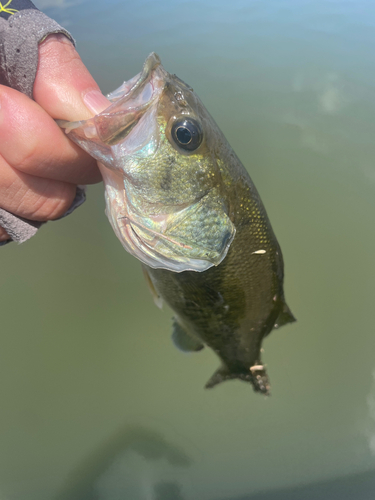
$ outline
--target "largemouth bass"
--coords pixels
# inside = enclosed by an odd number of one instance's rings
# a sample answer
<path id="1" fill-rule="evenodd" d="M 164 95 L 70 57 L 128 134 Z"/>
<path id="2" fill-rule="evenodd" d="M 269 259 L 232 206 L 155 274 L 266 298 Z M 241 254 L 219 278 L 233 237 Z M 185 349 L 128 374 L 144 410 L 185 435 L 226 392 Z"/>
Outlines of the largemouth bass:
<path id="1" fill-rule="evenodd" d="M 173 341 L 183 351 L 198 351 L 207 345 L 218 355 L 222 364 L 205 386 L 212 387 L 225 380 L 237 378 L 251 383 L 256 391 L 267 394 L 270 387 L 265 367 L 261 360 L 261 342 L 273 329 L 295 320 L 285 301 L 283 289 L 283 260 L 281 251 L 258 193 L 248 174 L 212 118 L 190 86 L 163 68 L 157 55 L 153 53 L 146 60 L 142 72 L 108 96 L 111 106 L 90 120 L 63 124 L 70 138 L 98 160 L 105 184 L 106 212 L 116 234 L 125 248 L 142 262 L 146 277 L 158 305 L 164 300 L 174 312 Z"/>

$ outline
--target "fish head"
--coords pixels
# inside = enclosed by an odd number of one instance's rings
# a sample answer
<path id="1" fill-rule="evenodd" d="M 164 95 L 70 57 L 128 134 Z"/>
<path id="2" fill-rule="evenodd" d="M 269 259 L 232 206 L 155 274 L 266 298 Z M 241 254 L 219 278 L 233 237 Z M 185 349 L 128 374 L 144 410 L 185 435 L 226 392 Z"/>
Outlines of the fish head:
<path id="1" fill-rule="evenodd" d="M 226 255 L 235 235 L 235 228 L 229 216 L 229 208 L 225 193 L 225 183 L 220 165 L 222 149 L 228 146 L 215 123 L 191 87 L 164 69 L 157 54 L 153 53 L 148 56 L 141 72 L 107 97 L 113 104 L 90 120 L 62 124 L 71 139 L 99 161 L 106 192 L 106 212 L 116 234 L 125 248 L 143 263 L 153 268 L 161 268 L 176 272 L 190 270 L 200 272 L 220 264 Z"/>

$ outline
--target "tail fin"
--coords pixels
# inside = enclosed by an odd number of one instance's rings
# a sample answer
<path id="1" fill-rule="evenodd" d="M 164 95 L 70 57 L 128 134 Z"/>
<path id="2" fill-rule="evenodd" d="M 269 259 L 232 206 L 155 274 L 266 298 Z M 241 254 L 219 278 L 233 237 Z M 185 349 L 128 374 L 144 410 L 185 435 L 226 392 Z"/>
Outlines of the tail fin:
<path id="1" fill-rule="evenodd" d="M 259 392 L 266 395 L 270 395 L 270 385 L 267 373 L 264 365 L 256 363 L 247 371 L 239 372 L 235 371 L 231 372 L 227 367 L 223 366 L 218 369 L 209 380 L 205 386 L 207 388 L 211 388 L 222 382 L 236 378 L 248 382 L 252 384 L 255 392 Z"/>
<path id="2" fill-rule="evenodd" d="M 296 319 L 294 316 L 286 303 L 284 303 L 283 308 L 280 313 L 275 322 L 274 327 L 276 329 L 286 324 L 291 323 L 296 321 Z"/>
<path id="3" fill-rule="evenodd" d="M 230 373 L 228 369 L 225 367 L 220 367 L 212 376 L 207 383 L 206 382 L 205 388 L 212 388 L 220 383 L 221 383 L 226 380 L 230 380 L 231 379 L 236 378 L 236 375 Z"/>

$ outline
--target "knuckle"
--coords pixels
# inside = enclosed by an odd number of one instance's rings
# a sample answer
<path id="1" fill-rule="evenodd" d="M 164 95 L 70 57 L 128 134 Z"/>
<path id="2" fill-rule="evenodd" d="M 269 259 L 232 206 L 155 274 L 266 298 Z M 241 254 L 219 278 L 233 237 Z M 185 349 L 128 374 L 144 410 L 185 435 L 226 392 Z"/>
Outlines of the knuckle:
<path id="1" fill-rule="evenodd" d="M 37 172 L 46 177 L 48 173 L 58 169 L 63 164 L 65 159 L 59 150 L 55 150 L 48 144 L 43 144 L 43 151 L 39 142 L 31 143 L 19 150 L 18 157 L 13 159 L 14 167 L 18 170 L 25 173 L 33 173 Z M 13 154 L 17 154 L 15 151 Z"/>
<path id="2" fill-rule="evenodd" d="M 15 168 L 20 171 L 27 172 L 35 163 L 39 164 L 43 162 L 38 162 L 38 156 L 41 156 L 38 153 L 38 146 L 35 142 L 34 144 L 28 144 L 26 149 L 23 148 L 19 150 L 18 155 L 15 159 Z"/>
<path id="3" fill-rule="evenodd" d="M 42 211 L 44 214 L 44 220 L 52 220 L 61 217 L 70 207 L 74 199 L 76 191 L 75 187 L 71 185 L 63 187 L 55 196 L 47 199 L 41 204 L 39 211 Z"/>
<path id="4" fill-rule="evenodd" d="M 61 68 L 66 65 L 70 66 L 68 65 L 77 61 L 81 62 L 81 59 L 77 51 L 71 42 L 63 35 L 57 35 L 55 38 L 49 37 L 41 48 L 43 55 L 47 57 L 52 59 Z"/>
<path id="5" fill-rule="evenodd" d="M 28 210 L 25 205 L 24 211 L 29 212 L 28 218 L 39 221 L 52 220 L 61 217 L 70 207 L 74 199 L 76 191 L 75 186 L 67 184 L 62 184 L 47 195 L 49 196 L 41 194 L 34 198 L 31 204 L 31 206 L 27 199 L 22 200 L 21 204 L 28 204 Z"/>

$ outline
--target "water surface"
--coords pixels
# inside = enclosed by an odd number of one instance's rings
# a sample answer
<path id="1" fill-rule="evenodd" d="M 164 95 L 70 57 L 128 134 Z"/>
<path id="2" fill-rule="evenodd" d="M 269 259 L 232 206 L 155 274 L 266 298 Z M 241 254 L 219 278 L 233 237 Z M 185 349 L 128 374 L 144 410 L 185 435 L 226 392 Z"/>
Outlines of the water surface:
<path id="1" fill-rule="evenodd" d="M 16 500 L 292 500 L 373 498 L 375 457 L 375 360 L 374 311 L 375 115 L 375 4 L 364 0 L 175 1 L 39 0 L 34 3 L 72 32 L 83 60 L 106 94 L 140 71 L 144 58 L 152 51 L 158 52 L 166 69 L 192 85 L 249 171 L 263 199 L 284 254 L 286 270 L 286 298 L 299 322 L 273 333 L 266 341 L 264 357 L 272 383 L 272 397 L 266 399 L 253 393 L 248 383 L 228 382 L 209 392 L 202 388 L 219 363 L 208 349 L 190 356 L 178 352 L 170 342 L 171 312 L 157 310 L 145 285 L 139 264 L 122 249 L 105 218 L 102 185 L 90 188 L 87 203 L 69 218 L 44 226 L 33 240 L 19 246 L 13 244 L 1 249 L 0 448 L 0 500 Z"/>

